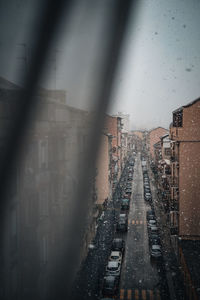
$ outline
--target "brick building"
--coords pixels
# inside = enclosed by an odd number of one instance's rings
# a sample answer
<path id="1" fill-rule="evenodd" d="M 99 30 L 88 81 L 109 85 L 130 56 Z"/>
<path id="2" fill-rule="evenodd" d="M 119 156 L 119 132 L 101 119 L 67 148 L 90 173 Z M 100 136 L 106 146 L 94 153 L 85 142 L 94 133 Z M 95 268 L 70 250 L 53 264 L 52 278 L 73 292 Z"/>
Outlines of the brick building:
<path id="1" fill-rule="evenodd" d="M 160 141 L 160 137 L 161 137 L 169 132 L 168 131 L 168 130 L 164 128 L 160 127 L 156 127 L 158 128 L 155 128 L 149 131 L 147 139 L 148 151 L 149 149 L 151 159 L 155 160 L 153 159 L 155 158 L 154 155 L 154 145 Z"/>
<path id="2" fill-rule="evenodd" d="M 121 142 L 122 144 L 122 125 L 121 118 L 119 117 L 115 117 L 107 115 L 106 115 L 105 119 L 104 132 L 112 136 L 112 147 L 111 151 L 112 153 L 111 170 L 112 188 L 113 192 L 119 179 L 121 175 L 121 171 L 122 151 Z"/>
<path id="3" fill-rule="evenodd" d="M 185 291 L 185 295 L 186 299 L 196 300 L 200 298 L 199 285 L 200 287 L 200 270 L 198 262 L 200 255 L 200 181 L 200 98 L 179 108 L 173 112 L 173 121 L 170 127 L 171 149 L 171 184 L 170 221 L 172 236 L 171 238 L 177 255 L 179 256 L 180 261 L 184 275 Z"/>
<path id="4" fill-rule="evenodd" d="M 172 176 L 171 193 L 172 205 L 179 209 L 178 220 L 178 232 L 182 239 L 200 239 L 200 225 L 199 227 L 200 218 L 200 164 L 200 99 L 199 99 L 179 108 L 173 112 L 173 122 L 170 128 L 170 137 L 172 141 L 172 149 L 171 162 Z"/>

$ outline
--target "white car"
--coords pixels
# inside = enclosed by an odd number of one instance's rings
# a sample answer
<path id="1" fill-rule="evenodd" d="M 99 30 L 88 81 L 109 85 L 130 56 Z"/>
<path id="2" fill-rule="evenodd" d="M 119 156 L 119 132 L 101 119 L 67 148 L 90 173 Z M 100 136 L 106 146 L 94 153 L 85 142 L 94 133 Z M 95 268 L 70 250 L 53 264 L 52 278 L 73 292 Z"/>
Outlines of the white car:
<path id="1" fill-rule="evenodd" d="M 106 276 L 120 276 L 121 267 L 121 263 L 120 263 L 116 261 L 109 261 L 107 266 L 106 269 Z"/>
<path id="2" fill-rule="evenodd" d="M 109 256 L 109 261 L 115 261 L 121 263 L 122 259 L 122 253 L 119 251 L 112 251 L 110 257 Z"/>
<path id="3" fill-rule="evenodd" d="M 152 245 L 150 255 L 151 253 L 151 257 L 156 258 L 161 258 L 162 256 L 161 246 L 159 245 Z"/>
<path id="4" fill-rule="evenodd" d="M 152 220 L 149 220 L 147 225 L 148 227 L 149 228 L 153 226 L 156 226 L 157 223 L 155 219 L 150 219 Z"/>

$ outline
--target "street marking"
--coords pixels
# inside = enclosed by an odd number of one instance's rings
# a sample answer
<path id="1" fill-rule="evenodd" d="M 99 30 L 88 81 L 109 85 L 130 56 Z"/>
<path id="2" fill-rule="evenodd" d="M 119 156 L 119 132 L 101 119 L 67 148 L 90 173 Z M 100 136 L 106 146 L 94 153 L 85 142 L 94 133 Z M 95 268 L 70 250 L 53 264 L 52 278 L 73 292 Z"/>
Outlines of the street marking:
<path id="1" fill-rule="evenodd" d="M 158 290 L 156 290 L 157 294 L 156 292 L 157 296 L 157 300 L 161 300 L 160 291 Z"/>
<path id="2" fill-rule="evenodd" d="M 153 291 L 151 290 L 149 290 L 149 294 L 150 300 L 153 300 Z"/>
<path id="3" fill-rule="evenodd" d="M 139 300 L 139 290 L 137 288 L 135 291 L 135 300 Z"/>
<path id="4" fill-rule="evenodd" d="M 142 290 L 142 299 L 145 300 L 146 300 L 146 290 Z"/>
<path id="5" fill-rule="evenodd" d="M 132 296 L 131 298 L 132 294 L 132 290 L 128 290 L 127 299 L 130 300 L 131 300 Z"/>
<path id="6" fill-rule="evenodd" d="M 124 289 L 121 289 L 120 292 L 120 299 L 123 300 L 124 298 Z"/>

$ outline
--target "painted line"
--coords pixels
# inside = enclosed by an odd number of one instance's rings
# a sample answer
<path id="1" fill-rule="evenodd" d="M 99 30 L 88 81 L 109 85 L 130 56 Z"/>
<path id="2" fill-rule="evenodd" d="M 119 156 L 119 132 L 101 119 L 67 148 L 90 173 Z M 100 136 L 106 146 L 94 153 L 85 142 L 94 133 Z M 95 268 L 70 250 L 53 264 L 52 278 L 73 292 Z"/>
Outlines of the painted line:
<path id="1" fill-rule="evenodd" d="M 130 300 L 131 300 L 132 296 L 132 290 L 129 289 L 127 293 L 127 299 Z"/>
<path id="2" fill-rule="evenodd" d="M 146 290 L 142 290 L 142 300 L 146 300 Z"/>
<path id="3" fill-rule="evenodd" d="M 124 289 L 121 289 L 120 292 L 120 299 L 123 300 L 124 298 Z"/>
<path id="4" fill-rule="evenodd" d="M 139 300 L 139 290 L 137 288 L 135 291 L 135 300 Z"/>

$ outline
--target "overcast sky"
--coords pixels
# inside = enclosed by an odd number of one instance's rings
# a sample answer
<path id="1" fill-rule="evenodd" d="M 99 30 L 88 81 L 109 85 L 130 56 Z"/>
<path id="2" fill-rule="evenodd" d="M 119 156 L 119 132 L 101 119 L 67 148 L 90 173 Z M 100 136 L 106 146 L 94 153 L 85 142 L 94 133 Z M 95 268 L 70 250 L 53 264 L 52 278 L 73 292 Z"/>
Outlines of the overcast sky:
<path id="1" fill-rule="evenodd" d="M 178 107 L 192 101 L 200 96 L 200 1 L 196 0 L 139 0 L 140 7 L 130 24 L 120 69 L 116 82 L 113 97 L 113 104 L 109 112 L 114 113 L 120 111 L 131 115 L 131 127 L 139 129 L 161 126 L 168 128 L 171 121 L 171 112 Z M 92 80 L 98 73 L 102 49 L 105 40 L 106 16 L 109 11 L 105 5 L 106 1 L 96 1 L 97 5 L 91 8 L 90 14 L 88 12 L 91 2 L 90 0 L 84 0 L 77 18 L 71 23 L 71 35 L 66 39 L 65 31 L 49 57 L 48 78 L 43 84 L 47 88 L 65 89 L 67 93 L 67 104 L 82 108 L 87 108 L 88 91 L 95 87 Z M 37 0 L 14 0 L 5 2 L 3 10 L 1 6 L 0 59 L 0 75 L 20 85 L 20 70 L 25 70 L 26 66 L 25 56 L 28 60 L 31 55 L 32 40 L 30 40 L 31 25 L 36 18 L 41 1 Z"/>
<path id="2" fill-rule="evenodd" d="M 199 97 L 200 97 L 200 0 L 141 0 L 136 22 L 135 26 L 130 26 L 130 30 L 128 35 L 127 46 L 124 54 L 124 58 L 120 73 L 118 77 L 116 91 L 114 97 L 115 101 L 115 105 L 112 109 L 114 112 L 123 111 L 131 114 L 131 126 L 138 128 L 159 126 L 160 125 L 168 128 L 171 121 L 171 112 L 175 109 Z"/>

